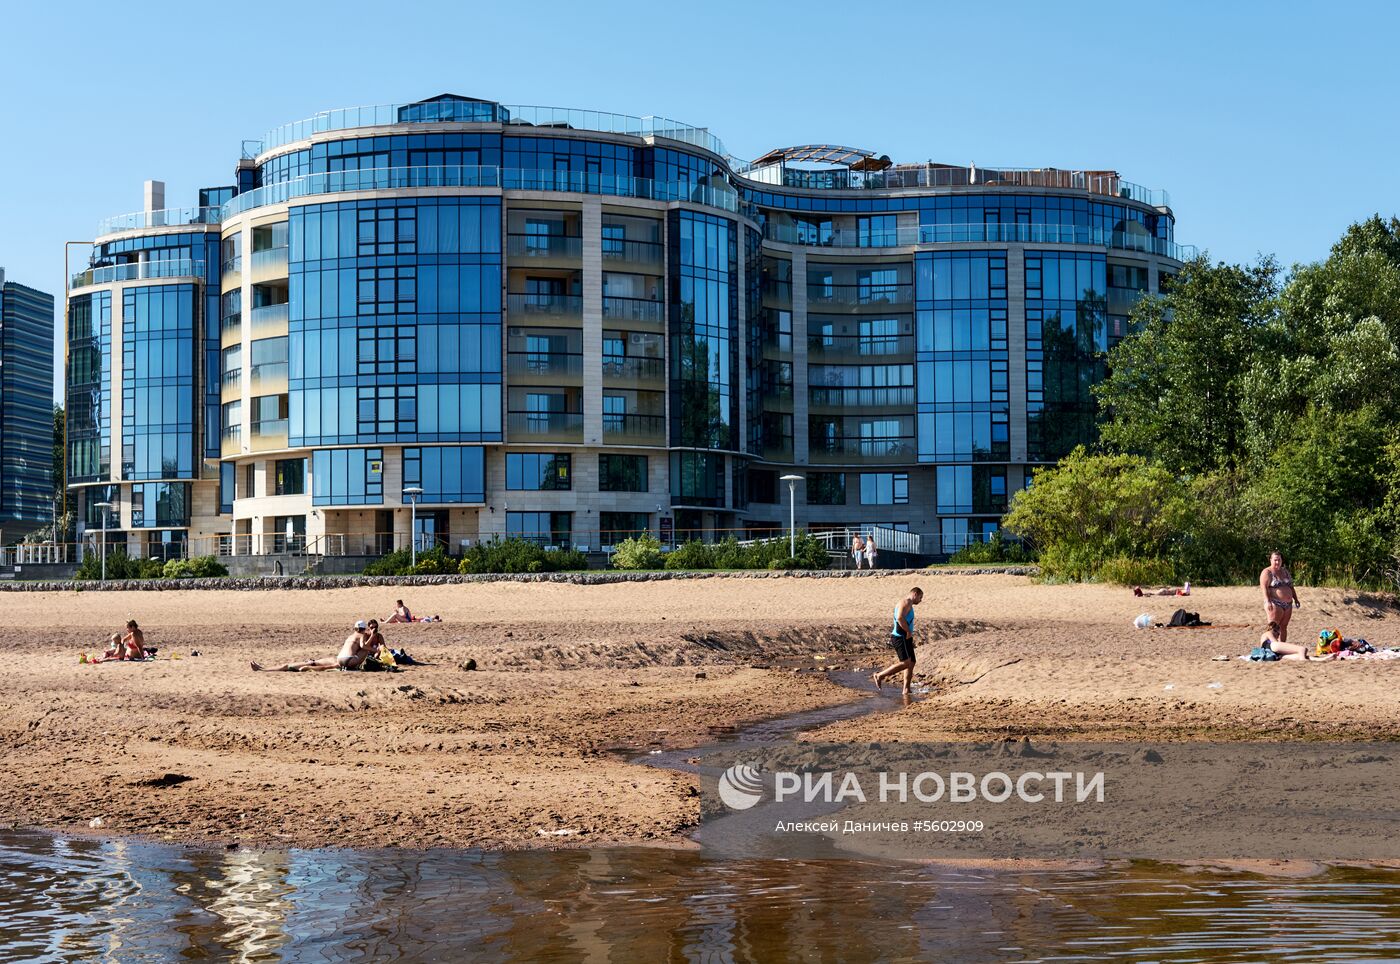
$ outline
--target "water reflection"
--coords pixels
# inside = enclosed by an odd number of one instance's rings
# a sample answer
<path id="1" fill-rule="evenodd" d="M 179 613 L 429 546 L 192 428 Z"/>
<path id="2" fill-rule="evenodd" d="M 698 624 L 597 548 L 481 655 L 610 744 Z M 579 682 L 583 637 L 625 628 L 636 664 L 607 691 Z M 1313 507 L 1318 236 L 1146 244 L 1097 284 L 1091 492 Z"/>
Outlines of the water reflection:
<path id="1" fill-rule="evenodd" d="M 823 958 L 875 960 L 950 959 L 969 961 L 1100 959 L 1337 961 L 1400 955 L 1400 872 L 1341 868 L 1298 881 L 1140 863 L 1086 871 L 987 872 L 842 860 L 712 860 L 700 852 L 629 849 L 491 854 L 451 851 L 197 851 L 122 841 L 67 840 L 27 832 L 0 834 L 0 961 L 147 961 L 183 957 L 242 961 L 415 959 L 516 961 L 661 959 L 694 962 Z"/>

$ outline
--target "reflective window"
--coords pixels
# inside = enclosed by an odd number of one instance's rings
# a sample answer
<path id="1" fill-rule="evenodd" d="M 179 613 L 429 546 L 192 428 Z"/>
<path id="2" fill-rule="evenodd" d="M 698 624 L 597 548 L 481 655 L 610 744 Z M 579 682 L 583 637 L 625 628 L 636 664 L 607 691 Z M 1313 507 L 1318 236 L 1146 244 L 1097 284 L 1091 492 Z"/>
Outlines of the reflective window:
<path id="1" fill-rule="evenodd" d="M 131 521 L 133 528 L 154 528 L 187 526 L 189 522 L 189 483 L 148 483 L 131 486 Z"/>
<path id="2" fill-rule="evenodd" d="M 362 449 L 319 449 L 312 452 L 313 505 L 378 505 L 383 503 L 383 457 L 382 448 Z"/>
<path id="3" fill-rule="evenodd" d="M 484 449 L 472 446 L 405 448 L 403 452 L 403 484 L 405 488 L 414 487 L 421 488 L 424 492 L 416 498 L 420 504 L 481 503 L 485 501 L 485 468 Z"/>
<path id="4" fill-rule="evenodd" d="M 737 447 L 738 387 L 735 383 L 739 366 L 737 258 L 737 239 L 733 221 L 685 210 L 670 214 L 672 272 L 671 331 L 672 445 L 730 449 Z"/>
<path id="5" fill-rule="evenodd" d="M 809 472 L 806 477 L 807 501 L 809 505 L 837 506 L 846 504 L 846 477 L 844 473 L 834 472 Z"/>
<path id="6" fill-rule="evenodd" d="M 599 512 L 600 545 L 613 545 L 623 540 L 649 534 L 649 515 L 644 512 Z"/>
<path id="7" fill-rule="evenodd" d="M 861 505 L 886 505 L 907 504 L 909 500 L 908 473 L 862 473 L 860 477 Z"/>
<path id="8" fill-rule="evenodd" d="M 305 494 L 306 458 L 277 460 L 274 465 L 275 485 L 274 491 L 275 495 L 300 495 Z"/>
<path id="9" fill-rule="evenodd" d="M 571 486 L 571 455 L 562 453 L 506 453 L 506 489 L 511 490 L 569 490 Z"/>
<path id="10" fill-rule="evenodd" d="M 572 512 L 542 512 L 508 511 L 506 515 L 506 536 L 526 539 L 546 545 L 569 547 L 572 543 Z"/>
<path id="11" fill-rule="evenodd" d="M 1107 267 L 1105 255 L 1026 251 L 1025 260 L 1027 427 L 1028 457 L 1033 461 L 1053 462 L 1067 455 L 1078 444 L 1091 444 L 1096 438 L 1096 406 L 1090 389 L 1105 374 L 1102 353 L 1108 349 L 1109 335 L 1106 299 Z"/>
<path id="12" fill-rule="evenodd" d="M 136 480 L 192 478 L 195 472 L 195 374 L 198 313 L 201 307 L 194 284 L 127 287 L 123 292 L 122 433 L 122 478 Z"/>
<path id="13" fill-rule="evenodd" d="M 643 455 L 604 454 L 599 454 L 599 476 L 598 487 L 600 492 L 648 492 L 648 457 Z"/>

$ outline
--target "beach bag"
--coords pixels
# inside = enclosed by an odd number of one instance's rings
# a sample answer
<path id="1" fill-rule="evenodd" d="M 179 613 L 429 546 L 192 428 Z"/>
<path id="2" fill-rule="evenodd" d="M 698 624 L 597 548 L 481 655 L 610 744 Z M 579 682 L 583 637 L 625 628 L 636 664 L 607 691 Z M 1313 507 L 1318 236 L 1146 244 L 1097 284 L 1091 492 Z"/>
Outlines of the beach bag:
<path id="1" fill-rule="evenodd" d="M 1280 655 L 1269 648 L 1260 646 L 1252 649 L 1249 655 L 1250 661 L 1276 661 L 1280 659 Z"/>
<path id="2" fill-rule="evenodd" d="M 1169 623 L 1170 627 L 1195 627 L 1209 625 L 1201 621 L 1199 613 L 1189 612 L 1183 609 L 1179 609 L 1174 612 Z"/>

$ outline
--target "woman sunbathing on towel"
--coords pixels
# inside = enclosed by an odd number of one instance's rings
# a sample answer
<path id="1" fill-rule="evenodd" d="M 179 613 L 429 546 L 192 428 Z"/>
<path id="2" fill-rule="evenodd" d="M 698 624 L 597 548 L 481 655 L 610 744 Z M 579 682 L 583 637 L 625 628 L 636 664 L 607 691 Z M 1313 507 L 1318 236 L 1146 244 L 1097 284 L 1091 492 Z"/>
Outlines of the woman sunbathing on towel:
<path id="1" fill-rule="evenodd" d="M 1292 660 L 1325 661 L 1335 659 L 1336 655 L 1332 654 L 1322 657 L 1309 655 L 1308 648 L 1299 644 L 1284 642 L 1279 639 L 1280 632 L 1277 622 L 1271 621 L 1266 631 L 1262 634 L 1258 645 L 1262 648 L 1270 650 L 1277 654 L 1281 660 Z"/>

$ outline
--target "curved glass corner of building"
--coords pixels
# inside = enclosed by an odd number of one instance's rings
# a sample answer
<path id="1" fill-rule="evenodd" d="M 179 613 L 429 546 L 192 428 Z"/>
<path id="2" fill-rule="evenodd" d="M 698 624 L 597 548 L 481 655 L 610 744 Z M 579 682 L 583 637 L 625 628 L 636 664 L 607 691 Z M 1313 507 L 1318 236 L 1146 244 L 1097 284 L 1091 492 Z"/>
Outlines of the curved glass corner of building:
<path id="1" fill-rule="evenodd" d="M 140 212 L 103 221 L 91 264 L 72 278 L 67 315 L 68 468 L 84 525 L 135 553 L 220 553 L 244 571 L 318 563 L 354 571 L 365 559 L 411 543 L 451 548 L 509 535 L 598 552 L 642 531 L 675 542 L 777 532 L 793 517 L 809 530 L 879 530 L 910 555 L 937 556 L 994 533 L 1009 499 L 1035 469 L 1094 437 L 1091 388 L 1139 299 L 1154 296 L 1195 250 L 1177 243 L 1170 199 L 1106 171 L 897 164 L 872 151 L 816 146 L 774 149 L 750 164 L 732 159 L 711 130 L 658 117 L 520 106 L 445 94 L 418 102 L 330 111 L 275 129 L 238 159 L 235 185 L 201 191 L 197 206 Z"/>

